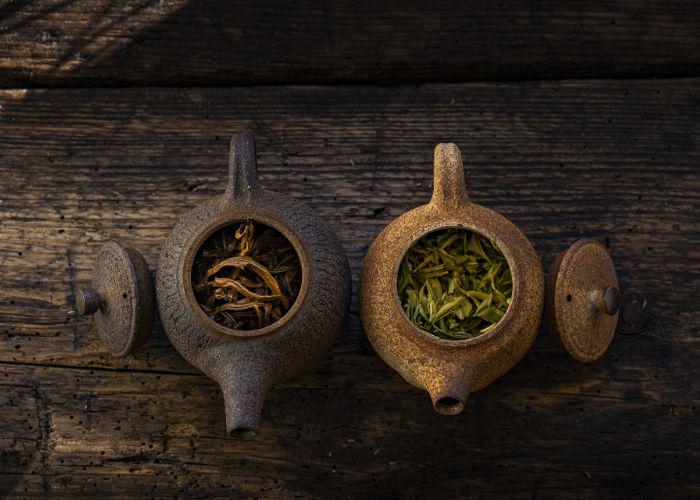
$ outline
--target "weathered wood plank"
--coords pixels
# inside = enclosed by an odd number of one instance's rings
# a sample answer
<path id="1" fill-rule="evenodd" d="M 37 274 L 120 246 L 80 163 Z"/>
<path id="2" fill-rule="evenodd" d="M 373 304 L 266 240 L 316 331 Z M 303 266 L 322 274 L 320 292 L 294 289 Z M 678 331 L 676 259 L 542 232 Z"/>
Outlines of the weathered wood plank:
<path id="1" fill-rule="evenodd" d="M 443 85 L 397 88 L 343 87 L 0 91 L 0 411 L 5 425 L 0 432 L 0 490 L 14 495 L 185 496 L 239 495 L 262 496 L 528 496 L 698 495 L 698 347 L 700 260 L 700 125 L 700 80 Z M 227 135 L 250 126 L 258 136 L 259 168 L 263 185 L 309 203 L 337 231 L 350 258 L 356 288 L 362 256 L 373 237 L 392 218 L 429 198 L 432 148 L 439 141 L 455 141 L 462 149 L 473 199 L 504 213 L 524 230 L 547 265 L 555 253 L 582 235 L 608 240 L 624 292 L 644 292 L 653 304 L 653 320 L 643 335 L 617 337 L 603 360 L 587 366 L 577 364 L 542 334 L 521 364 L 491 387 L 472 395 L 462 416 L 448 419 L 434 414 L 425 394 L 408 386 L 373 353 L 360 329 L 355 300 L 343 339 L 322 367 L 271 392 L 260 436 L 252 442 L 225 438 L 222 401 L 215 385 L 184 362 L 171 347 L 159 326 L 150 342 L 134 356 L 119 360 L 103 352 L 89 319 L 67 317 L 74 288 L 88 281 L 95 250 L 104 239 L 119 238 L 140 248 L 151 266 L 179 213 L 222 191 L 226 171 Z"/>
<path id="2" fill-rule="evenodd" d="M 577 1 L 500 2 L 408 1 L 375 2 L 363 0 L 280 2 L 273 1 L 237 2 L 174 0 L 129 0 L 118 2 L 103 0 L 6 0 L 0 3 L 0 85 L 4 87 L 44 86 L 199 85 L 366 82 L 383 83 L 481 80 L 665 76 L 700 76 L 700 6 L 697 2 L 655 0 Z"/>

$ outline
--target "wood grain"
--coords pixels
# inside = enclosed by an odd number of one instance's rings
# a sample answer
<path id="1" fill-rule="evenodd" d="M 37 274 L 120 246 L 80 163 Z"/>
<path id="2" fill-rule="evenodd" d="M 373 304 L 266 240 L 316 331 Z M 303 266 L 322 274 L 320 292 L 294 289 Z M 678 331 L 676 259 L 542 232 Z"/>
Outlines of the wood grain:
<path id="1" fill-rule="evenodd" d="M 388 83 L 575 78 L 700 76 L 700 3 L 678 0 L 617 0 L 609 2 L 569 1 L 505 2 L 481 1 L 400 1 L 378 2 L 362 0 L 280 2 L 267 0 L 254 2 L 207 0 L 0 0 L 0 87 L 166 85 L 228 85 L 355 82 Z"/>
<path id="2" fill-rule="evenodd" d="M 0 92 L 0 398 L 0 490 L 9 496 L 208 497 L 219 495 L 274 497 L 419 497 L 432 496 L 531 497 L 696 496 L 700 494 L 698 443 L 700 284 L 700 79 L 430 85 L 407 87 L 335 87 L 189 88 L 9 90 Z M 432 149 L 438 141 L 454 141 L 461 147 L 472 199 L 504 213 L 525 232 L 547 266 L 555 254 L 583 235 L 608 242 L 624 293 L 643 292 L 652 303 L 653 321 L 640 336 L 617 336 L 603 359 L 587 366 L 574 361 L 541 332 L 532 351 L 514 370 L 485 390 L 471 395 L 463 415 L 452 418 L 435 415 L 426 394 L 409 386 L 374 354 L 361 331 L 355 298 L 344 336 L 323 366 L 270 392 L 259 438 L 246 442 L 226 437 L 221 396 L 214 384 L 180 359 L 158 326 L 150 341 L 133 356 L 116 360 L 103 351 L 90 319 L 68 317 L 75 288 L 89 281 L 94 254 L 101 242 L 114 237 L 140 249 L 153 269 L 161 246 L 180 213 L 224 190 L 228 136 L 245 126 L 257 133 L 260 180 L 266 188 L 285 192 L 311 205 L 337 232 L 350 259 L 356 289 L 361 260 L 374 235 L 398 214 L 428 200 L 432 181 Z"/>

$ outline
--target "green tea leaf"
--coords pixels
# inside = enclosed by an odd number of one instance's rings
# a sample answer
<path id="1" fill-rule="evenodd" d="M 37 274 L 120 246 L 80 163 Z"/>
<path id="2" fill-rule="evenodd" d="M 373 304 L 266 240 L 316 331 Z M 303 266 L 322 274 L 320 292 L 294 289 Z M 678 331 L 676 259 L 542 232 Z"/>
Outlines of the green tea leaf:
<path id="1" fill-rule="evenodd" d="M 465 299 L 464 297 L 457 297 L 457 298 L 450 300 L 442 305 L 440 306 L 432 320 L 434 322 L 442 318 L 462 303 Z"/>
<path id="2" fill-rule="evenodd" d="M 405 255 L 400 266 L 397 281 L 397 289 L 402 304 L 410 320 L 420 328 L 441 338 L 457 340 L 473 338 L 487 331 L 503 317 L 512 300 L 512 277 L 507 261 L 494 242 L 476 233 L 460 228 L 452 228 L 433 232 L 416 242 Z"/>

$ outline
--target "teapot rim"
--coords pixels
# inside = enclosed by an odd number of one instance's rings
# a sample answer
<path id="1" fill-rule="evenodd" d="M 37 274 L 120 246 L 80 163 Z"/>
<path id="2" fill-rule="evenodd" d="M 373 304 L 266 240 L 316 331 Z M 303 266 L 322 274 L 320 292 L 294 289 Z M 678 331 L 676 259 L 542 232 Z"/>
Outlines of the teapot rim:
<path id="1" fill-rule="evenodd" d="M 295 317 L 308 295 L 310 266 L 304 245 L 291 228 L 281 220 L 258 213 L 252 206 L 243 210 L 248 213 L 244 216 L 239 209 L 229 215 L 225 211 L 198 228 L 191 238 L 189 245 L 184 254 L 179 275 L 181 279 L 180 284 L 184 289 L 187 304 L 193 312 L 196 319 L 204 324 L 208 328 L 226 336 L 240 338 L 255 338 L 269 335 L 278 332 Z M 227 327 L 215 321 L 202 310 L 194 294 L 191 275 L 195 257 L 202 245 L 217 231 L 227 226 L 248 219 L 267 226 L 276 230 L 286 238 L 292 246 L 299 258 L 302 276 L 300 289 L 291 308 L 279 319 L 273 323 L 262 328 L 250 330 L 238 330 Z"/>
<path id="2" fill-rule="evenodd" d="M 394 285 L 391 288 L 392 304 L 400 312 L 399 317 L 403 320 L 409 331 L 423 339 L 440 346 L 449 347 L 464 347 L 482 343 L 501 335 L 508 327 L 516 312 L 518 300 L 522 293 L 520 279 L 514 271 L 516 259 L 507 244 L 502 244 L 503 238 L 483 226 L 473 222 L 466 216 L 456 216 L 440 220 L 434 223 L 424 224 L 409 238 L 404 241 L 399 250 L 400 258 L 394 262 L 391 274 Z M 402 305 L 395 285 L 398 281 L 398 273 L 404 256 L 415 243 L 432 232 L 450 228 L 459 228 L 474 232 L 493 241 L 498 249 L 504 256 L 511 271 L 511 277 L 513 286 L 512 301 L 503 317 L 489 330 L 475 337 L 455 340 L 443 339 L 422 329 L 413 323 L 407 315 Z M 470 206 L 477 206 L 473 202 Z M 412 210 L 403 214 L 409 214 Z M 430 207 L 430 204 L 424 206 Z"/>

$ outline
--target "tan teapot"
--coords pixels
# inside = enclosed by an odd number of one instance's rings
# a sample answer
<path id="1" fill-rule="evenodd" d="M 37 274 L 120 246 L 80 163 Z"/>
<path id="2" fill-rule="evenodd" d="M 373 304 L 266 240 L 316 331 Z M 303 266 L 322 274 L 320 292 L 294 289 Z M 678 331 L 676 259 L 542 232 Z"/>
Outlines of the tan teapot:
<path id="1" fill-rule="evenodd" d="M 538 257 L 529 241 L 517 227 L 502 215 L 472 202 L 467 193 L 460 151 L 455 144 L 439 144 L 434 151 L 434 189 L 430 202 L 405 213 L 388 225 L 373 242 L 364 260 L 360 289 L 360 315 L 365 332 L 378 354 L 411 384 L 427 391 L 437 412 L 451 415 L 461 413 L 469 393 L 485 387 L 514 367 L 529 350 L 536 336 L 541 322 L 545 292 L 543 273 Z M 504 316 L 491 328 L 479 336 L 462 340 L 442 339 L 417 327 L 404 312 L 397 290 L 397 278 L 403 257 L 413 244 L 428 234 L 445 228 L 464 228 L 490 239 L 505 257 L 512 274 L 512 298 Z M 550 333 L 580 361 L 591 361 L 602 355 L 610 342 L 617 321 L 618 283 L 610 258 L 603 246 L 589 240 L 580 240 L 556 260 L 549 274 L 547 299 Z"/>

